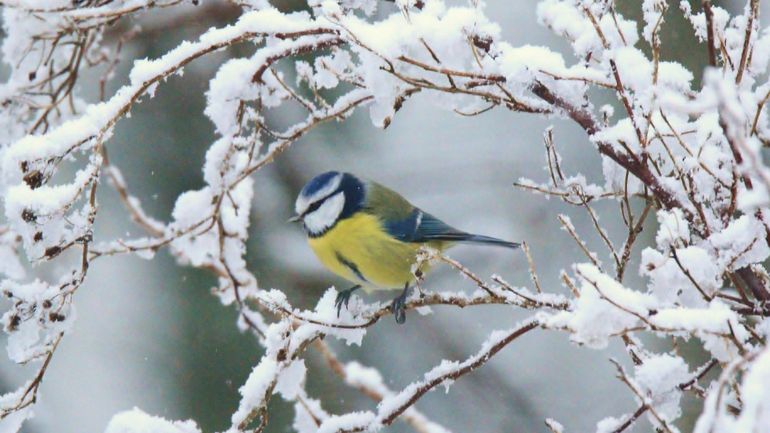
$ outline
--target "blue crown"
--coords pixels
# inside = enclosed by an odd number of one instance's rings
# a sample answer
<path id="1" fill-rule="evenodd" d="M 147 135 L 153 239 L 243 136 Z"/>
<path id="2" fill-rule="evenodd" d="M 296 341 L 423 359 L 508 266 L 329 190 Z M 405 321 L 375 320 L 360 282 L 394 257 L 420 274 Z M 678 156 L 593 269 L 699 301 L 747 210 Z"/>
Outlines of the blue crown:
<path id="1" fill-rule="evenodd" d="M 323 188 L 328 185 L 328 183 L 341 173 L 334 171 L 330 171 L 318 175 L 309 181 L 303 188 L 299 194 L 304 197 L 309 197 L 316 193 Z"/>

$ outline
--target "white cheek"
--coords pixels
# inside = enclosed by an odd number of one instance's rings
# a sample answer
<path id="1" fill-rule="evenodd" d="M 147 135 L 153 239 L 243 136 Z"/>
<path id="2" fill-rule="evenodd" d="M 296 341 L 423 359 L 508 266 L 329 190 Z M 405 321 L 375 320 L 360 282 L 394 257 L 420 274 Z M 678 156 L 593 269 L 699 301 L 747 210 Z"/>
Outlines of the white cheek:
<path id="1" fill-rule="evenodd" d="M 345 201 L 344 193 L 340 192 L 329 198 L 315 211 L 304 216 L 304 223 L 309 232 L 316 234 L 321 232 L 330 227 L 336 222 L 344 207 Z"/>

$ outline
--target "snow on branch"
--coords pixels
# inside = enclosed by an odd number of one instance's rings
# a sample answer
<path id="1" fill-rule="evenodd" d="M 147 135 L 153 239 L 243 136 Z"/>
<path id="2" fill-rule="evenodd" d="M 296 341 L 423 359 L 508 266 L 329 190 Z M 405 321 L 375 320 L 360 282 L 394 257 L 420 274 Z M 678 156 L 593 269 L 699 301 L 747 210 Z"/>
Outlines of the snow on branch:
<path id="1" fill-rule="evenodd" d="M 169 421 L 163 418 L 152 416 L 145 413 L 139 409 L 135 408 L 133 410 L 122 412 L 114 416 L 110 421 L 104 433 L 141 433 L 145 432 L 164 433 L 200 433 L 200 430 L 194 421 Z"/>
<path id="2" fill-rule="evenodd" d="M 22 387 L 0 397 L 2 431 L 18 431 L 38 399 L 38 389 L 75 318 L 74 297 L 98 259 L 129 253 L 150 260 L 159 249 L 168 248 L 179 264 L 205 269 L 217 277 L 215 296 L 238 311 L 238 327 L 253 334 L 266 352 L 239 391 L 241 399 L 230 420 L 230 432 L 263 431 L 269 419 L 269 402 L 275 394 L 295 405 L 294 430 L 340 432 L 370 431 L 403 419 L 418 432 L 444 432 L 449 430 L 414 407 L 423 395 L 483 367 L 493 356 L 530 330 L 566 334 L 573 343 L 600 351 L 617 339 L 627 348 L 628 360 L 613 360 L 615 374 L 638 405 L 634 412 L 598 420 L 596 432 L 624 432 L 646 419 L 658 431 L 676 432 L 685 392 L 703 402 L 696 432 L 769 431 L 767 387 L 769 358 L 770 278 L 764 265 L 770 253 L 770 171 L 762 157 L 770 143 L 768 63 L 770 59 L 770 31 L 759 26 L 759 0 L 749 0 L 738 15 L 705 1 L 695 5 L 683 1 L 675 11 L 665 0 L 643 0 L 639 23 L 626 17 L 608 0 L 541 0 L 535 18 L 572 47 L 569 57 L 547 47 L 503 40 L 503 23 L 487 15 L 483 2 L 308 0 L 306 12 L 282 13 L 267 0 L 239 0 L 240 16 L 232 25 L 210 29 L 155 59 L 134 60 L 127 82 L 110 95 L 103 95 L 124 41 L 142 31 L 137 26 L 110 48 L 104 33 L 118 22 L 185 5 L 181 0 L 45 1 L 3 1 L 3 60 L 12 70 L 2 88 L 0 162 L 5 221 L 0 230 L 0 289 L 11 302 L 2 317 L 11 361 L 39 365 L 36 374 Z M 378 370 L 338 359 L 323 338 L 359 345 L 369 328 L 388 315 L 388 305 L 354 302 L 339 318 L 334 303 L 336 290 L 328 290 L 313 310 L 297 310 L 281 290 L 262 288 L 245 263 L 255 174 L 319 124 L 343 120 L 365 106 L 373 125 L 387 129 L 410 99 L 423 97 L 461 116 L 477 116 L 493 109 L 566 119 L 583 130 L 585 151 L 594 151 L 603 168 L 598 180 L 570 171 L 570 162 L 559 154 L 559 131 L 554 125 L 544 132 L 546 171 L 542 180 L 518 179 L 516 187 L 562 200 L 566 210 L 557 217 L 564 230 L 563 242 L 576 242 L 582 252 L 561 276 L 564 288 L 544 287 L 525 247 L 533 288 L 517 287 L 494 275 L 489 282 L 450 257 L 425 249 L 416 259 L 445 265 L 474 286 L 473 293 L 427 292 L 409 298 L 407 309 L 443 305 L 470 309 L 492 304 L 533 315 L 512 330 L 491 332 L 477 353 L 462 361 L 444 361 L 400 391 L 392 391 Z M 171 216 L 150 217 L 106 154 L 117 123 L 195 60 L 245 42 L 257 46 L 251 56 L 223 61 L 209 83 L 205 113 L 218 137 L 209 146 L 203 166 L 204 187 L 178 195 Z M 376 409 L 330 415 L 321 396 L 310 396 L 304 384 L 310 371 L 305 359 L 311 349 L 319 352 L 338 379 L 377 403 Z M 693 47 L 710 67 L 696 72 L 663 55 L 661 31 L 671 13 L 681 13 L 700 45 Z M 96 190 L 111 188 L 145 236 L 94 241 L 96 223 L 101 217 Z M 135 410 L 115 415 L 106 432 L 198 432 L 194 421 L 171 422 Z M 100 65 L 108 67 L 100 82 L 101 102 L 80 95 L 82 72 Z M 676 352 L 676 341 L 694 338 L 712 358 L 698 366 Z M 302 114 L 285 126 L 274 126 L 267 111 L 288 106 Z M 57 262 L 58 274 L 42 279 L 26 265 Z M 592 203 L 610 199 L 620 205 L 617 215 L 599 214 Z M 614 217 L 625 227 L 624 236 L 614 239 L 602 221 Z M 569 212 L 586 212 L 592 234 L 572 224 Z M 640 334 L 675 344 L 668 350 L 646 348 Z M 605 265 L 585 237 L 595 236 L 612 261 Z M 592 98 L 597 88 L 614 97 L 614 103 L 597 108 Z M 655 241 L 643 246 L 639 234 L 657 220 Z M 636 261 L 643 283 L 632 286 L 627 277 Z M 555 419 L 545 421 L 553 432 L 565 428 Z"/>
<path id="3" fill-rule="evenodd" d="M 444 360 L 441 364 L 425 373 L 422 380 L 414 382 L 398 393 L 382 399 L 378 405 L 377 413 L 369 412 L 362 412 L 355 414 L 348 414 L 329 418 L 321 424 L 318 431 L 326 433 L 337 432 L 357 432 L 375 430 L 390 424 L 417 401 L 423 395 L 440 385 L 448 386 L 455 380 L 484 364 L 499 351 L 517 338 L 538 326 L 537 320 L 529 319 L 511 330 L 505 331 L 493 331 L 478 353 L 461 362 Z"/>

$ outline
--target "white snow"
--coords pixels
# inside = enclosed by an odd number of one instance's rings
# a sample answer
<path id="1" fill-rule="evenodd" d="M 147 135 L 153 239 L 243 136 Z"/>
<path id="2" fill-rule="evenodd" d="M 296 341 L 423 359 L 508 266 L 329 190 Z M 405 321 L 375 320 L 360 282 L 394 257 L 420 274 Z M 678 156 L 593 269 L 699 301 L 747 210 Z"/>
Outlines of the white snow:
<path id="1" fill-rule="evenodd" d="M 657 415 L 669 423 L 678 419 L 681 414 L 680 403 L 682 393 L 678 386 L 688 381 L 690 377 L 687 364 L 681 357 L 668 354 L 661 354 L 645 359 L 642 365 L 635 367 L 634 379 L 650 402 Z M 651 415 L 647 416 L 654 425 L 658 425 L 657 420 Z"/>
<path id="2" fill-rule="evenodd" d="M 307 370 L 304 360 L 296 360 L 283 370 L 279 376 L 276 385 L 275 391 L 281 394 L 284 399 L 288 401 L 294 400 L 299 395 L 303 388 Z"/>
<path id="3" fill-rule="evenodd" d="M 736 358 L 739 354 L 739 350 L 729 336 L 733 333 L 737 341 L 744 343 L 750 335 L 740 324 L 739 316 L 718 300 L 713 300 L 707 308 L 672 308 L 662 309 L 649 319 L 654 325 L 664 329 L 692 333 L 702 340 L 704 349 L 709 350 L 714 357 L 722 362 L 727 362 Z"/>
<path id="4" fill-rule="evenodd" d="M 607 346 L 609 338 L 624 330 L 639 326 L 641 322 L 640 317 L 646 317 L 651 309 L 657 308 L 658 302 L 654 297 L 628 289 L 609 276 L 603 273 L 592 264 L 579 264 L 577 269 L 583 282 L 580 288 L 580 297 L 576 300 L 573 311 L 568 311 L 557 313 L 547 318 L 546 325 L 557 328 L 566 327 L 571 331 L 571 339 L 576 342 L 594 348 L 603 348 Z"/>
<path id="5" fill-rule="evenodd" d="M 12 412 L 7 416 L 0 420 L 0 433 L 15 433 L 19 432 L 24 421 L 30 418 L 34 415 L 33 406 L 30 405 L 23 409 Z M 0 410 L 4 410 L 13 407 L 20 402 L 25 390 L 31 385 L 31 380 L 14 391 L 9 392 L 0 396 Z"/>
<path id="6" fill-rule="evenodd" d="M 374 413 L 367 411 L 359 411 L 357 412 L 352 412 L 342 415 L 332 416 L 325 420 L 316 431 L 316 433 L 335 433 L 341 431 L 350 430 L 367 425 L 373 421 L 375 416 Z"/>
<path id="7" fill-rule="evenodd" d="M 364 387 L 375 391 L 383 395 L 390 393 L 389 389 L 385 385 L 382 376 L 378 370 L 374 368 L 364 366 L 357 362 L 353 361 L 345 365 L 345 382 L 354 387 Z"/>
<path id="8" fill-rule="evenodd" d="M 690 242 L 690 229 L 689 224 L 685 219 L 683 213 L 680 209 L 674 209 L 670 211 L 663 210 L 657 211 L 657 216 L 659 227 L 656 237 L 656 241 L 658 248 L 665 251 L 672 247 L 687 246 Z"/>
<path id="9" fill-rule="evenodd" d="M 718 233 L 713 234 L 708 240 L 718 251 L 719 257 L 718 262 L 733 269 L 737 269 L 753 263 L 763 262 L 770 254 L 770 248 L 765 240 L 766 232 L 765 225 L 754 216 L 744 215 L 730 223 L 725 229 Z"/>
<path id="10" fill-rule="evenodd" d="M 267 392 L 280 372 L 278 363 L 272 359 L 263 357 L 259 364 L 255 366 L 244 384 L 239 390 L 242 397 L 237 411 L 233 413 L 231 420 L 234 425 L 239 425 L 247 419 L 254 409 L 263 406 L 267 397 Z"/>
<path id="11" fill-rule="evenodd" d="M 743 378 L 741 385 L 741 397 L 743 401 L 743 408 L 734 425 L 733 431 L 740 432 L 745 432 L 762 431 L 770 425 L 770 398 L 768 398 L 768 388 L 767 384 L 770 383 L 770 350 L 766 346 L 756 357 Z"/>
<path id="12" fill-rule="evenodd" d="M 592 124 L 589 141 L 647 167 L 646 185 L 604 154 L 600 173 L 568 173 L 545 182 L 521 179 L 519 185 L 575 202 L 587 195 L 591 200 L 628 198 L 636 206 L 646 198 L 658 216 L 654 242 L 642 235 L 630 253 L 638 275 L 619 280 L 590 252 L 593 264 L 570 262 L 579 294 L 572 298 L 519 287 L 516 294 L 496 285 L 491 289 L 502 303 L 522 307 L 521 296 L 560 306 L 535 312 L 537 324 L 549 331 L 563 331 L 577 344 L 601 350 L 622 333 L 638 345 L 642 364 L 634 368 L 633 381 L 664 422 L 672 423 L 681 416 L 681 383 L 691 378 L 688 359 L 644 345 L 643 333 L 666 339 L 695 337 L 702 348 L 723 364 L 723 378 L 704 384 L 706 404 L 696 430 L 709 433 L 758 432 L 770 424 L 766 385 L 770 378 L 770 356 L 762 341 L 753 341 L 751 325 L 761 336 L 770 336 L 770 322 L 741 315 L 741 309 L 759 307 L 735 297 L 735 271 L 750 268 L 766 283 L 770 218 L 770 177 L 765 146 L 769 136 L 767 65 L 770 60 L 770 31 L 757 19 L 749 26 L 750 4 L 738 11 L 712 5 L 714 42 L 719 67 L 690 71 L 676 58 L 650 56 L 656 29 L 670 4 L 661 0 L 642 0 L 639 22 L 624 17 L 607 2 L 580 0 L 541 0 L 534 18 L 568 43 L 564 52 L 532 41 L 526 36 L 512 42 L 481 1 L 458 2 L 401 0 L 385 5 L 376 0 L 308 0 L 306 12 L 282 13 L 263 0 L 246 1 L 240 17 L 231 25 L 205 30 L 194 41 L 184 41 L 157 59 L 135 59 L 125 84 L 101 102 L 86 101 L 76 92 L 49 115 L 45 132 L 34 124 L 49 101 L 40 84 L 61 85 L 67 77 L 46 65 L 65 64 L 75 51 L 75 36 L 66 32 L 53 53 L 37 42 L 76 26 L 90 26 L 96 39 L 88 55 L 110 54 L 101 46 L 101 23 L 111 16 L 172 5 L 174 1 L 120 0 L 94 7 L 74 6 L 65 0 L 11 0 L 3 11 L 2 60 L 11 68 L 1 88 L 0 186 L 7 225 L 0 228 L 0 287 L 10 300 L 2 316 L 9 358 L 18 364 L 38 360 L 52 350 L 61 334 L 70 332 L 76 314 L 72 299 L 81 270 L 58 257 L 63 246 L 79 247 L 98 232 L 99 209 L 86 198 L 108 168 L 119 188 L 127 189 L 117 168 L 105 167 L 99 149 L 112 138 L 114 126 L 174 74 L 181 74 L 190 61 L 244 41 L 257 47 L 251 56 L 223 61 L 209 83 L 205 111 L 218 137 L 209 144 L 201 172 L 203 185 L 178 195 L 168 222 L 148 218 L 134 195 L 125 198 L 135 214 L 152 227 L 150 237 L 105 240 L 90 246 L 91 253 L 118 254 L 132 251 L 149 260 L 166 244 L 178 263 L 212 270 L 218 279 L 213 291 L 224 305 L 238 304 L 238 328 L 255 333 L 266 352 L 239 390 L 242 399 L 232 417 L 234 433 L 276 394 L 295 405 L 294 429 L 300 432 L 379 428 L 397 410 L 432 432 L 446 431 L 406 404 L 428 385 L 449 388 L 458 372 L 490 355 L 491 349 L 521 328 L 490 332 L 477 353 L 463 360 L 444 360 L 396 393 L 378 370 L 353 361 L 344 364 L 344 383 L 383 395 L 376 410 L 331 415 L 304 388 L 309 372 L 302 355 L 309 343 L 323 337 L 361 346 L 369 318 L 383 306 L 354 299 L 338 318 L 333 287 L 325 292 L 311 311 L 294 308 L 283 290 L 261 288 L 246 261 L 255 180 L 250 175 L 323 120 L 344 120 L 358 107 L 366 106 L 372 124 L 383 129 L 398 119 L 397 108 L 411 97 L 428 99 L 437 109 L 470 113 L 494 104 L 522 104 L 553 116 L 577 116 Z M 194 421 L 167 421 L 136 409 L 115 415 L 106 433 L 198 433 Z M 305 219 L 309 228 L 324 228 L 339 214 L 344 201 L 339 195 Z M 706 13 L 684 1 L 678 5 L 702 45 L 707 40 Z M 0 432 L 17 432 L 34 411 L 31 406 L 0 420 Z M 302 112 L 300 119 L 272 133 L 264 129 L 278 112 Z M 470 294 L 442 293 L 439 299 L 469 301 L 489 298 L 484 290 Z M 597 432 L 614 431 L 625 418 L 607 417 L 597 423 Z M 551 106 L 532 91 L 545 87 L 557 98 L 559 107 Z M 0 397 L 0 406 L 7 407 L 20 397 L 23 388 Z M 52 260 L 52 268 L 39 272 L 27 265 Z M 600 233 L 623 245 L 616 231 L 601 228 Z M 568 215 L 560 215 L 565 230 L 577 231 Z M 718 394 L 729 378 L 741 388 Z M 725 408 L 727 401 L 742 408 L 736 417 Z M 551 419 L 548 426 L 561 433 L 563 427 Z M 742 52 L 745 39 L 752 48 L 748 57 Z M 309 200 L 300 200 L 296 210 L 306 210 Z M 670 201 L 655 200 L 655 195 L 670 195 Z M 691 47 L 706 55 L 706 46 Z"/>
<path id="13" fill-rule="evenodd" d="M 133 410 L 121 412 L 113 416 L 106 428 L 104 433 L 201 433 L 195 422 L 191 420 L 183 421 L 170 421 L 160 417 L 149 415 L 137 408 L 131 409 Z"/>

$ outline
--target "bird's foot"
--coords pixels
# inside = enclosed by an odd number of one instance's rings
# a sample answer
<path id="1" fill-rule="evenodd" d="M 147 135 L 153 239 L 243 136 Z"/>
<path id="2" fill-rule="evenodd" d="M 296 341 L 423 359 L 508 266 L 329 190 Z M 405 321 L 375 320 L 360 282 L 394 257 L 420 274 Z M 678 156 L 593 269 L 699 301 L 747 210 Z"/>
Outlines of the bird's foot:
<path id="1" fill-rule="evenodd" d="M 343 304 L 347 310 L 348 308 L 349 300 L 355 290 L 359 289 L 361 287 L 359 284 L 348 289 L 340 291 L 337 296 L 335 300 L 335 306 L 337 309 L 337 317 L 339 318 Z"/>
<path id="2" fill-rule="evenodd" d="M 410 289 L 407 285 L 400 295 L 394 299 L 392 303 L 390 308 L 395 317 L 396 323 L 401 324 L 405 323 L 405 310 L 406 300 L 408 296 Z"/>

